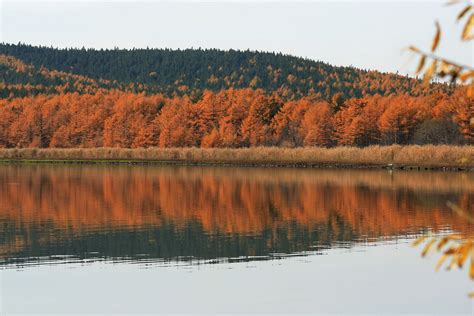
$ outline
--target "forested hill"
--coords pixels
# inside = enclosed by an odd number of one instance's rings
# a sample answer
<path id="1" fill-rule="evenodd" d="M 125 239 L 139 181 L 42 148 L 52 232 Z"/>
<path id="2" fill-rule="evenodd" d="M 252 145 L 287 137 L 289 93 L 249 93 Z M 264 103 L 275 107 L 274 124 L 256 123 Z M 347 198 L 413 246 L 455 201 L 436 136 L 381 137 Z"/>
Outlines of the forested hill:
<path id="1" fill-rule="evenodd" d="M 117 89 L 135 92 L 162 93 L 169 96 L 186 95 L 198 99 L 204 90 L 217 91 L 232 88 L 260 88 L 269 93 L 275 92 L 285 99 L 295 99 L 310 95 L 315 95 L 328 100 L 336 96 L 345 99 L 378 94 L 382 95 L 407 94 L 416 96 L 429 94 L 435 90 L 450 91 L 450 87 L 446 85 L 433 85 L 429 88 L 424 86 L 420 80 L 394 74 L 363 70 L 352 67 L 338 67 L 322 62 L 280 54 L 263 52 L 207 49 L 172 50 L 168 49 L 97 50 L 93 49 L 60 49 L 44 47 L 38 47 L 22 44 L 15 45 L 2 43 L 0 47 L 0 97 L 12 97 L 43 93 L 68 92 L 90 93 L 100 89 Z"/>

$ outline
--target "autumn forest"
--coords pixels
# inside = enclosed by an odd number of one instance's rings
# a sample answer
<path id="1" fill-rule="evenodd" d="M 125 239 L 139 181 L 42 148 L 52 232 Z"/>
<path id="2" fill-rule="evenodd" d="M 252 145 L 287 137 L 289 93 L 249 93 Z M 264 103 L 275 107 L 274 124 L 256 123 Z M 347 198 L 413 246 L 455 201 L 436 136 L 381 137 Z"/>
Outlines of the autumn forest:
<path id="1" fill-rule="evenodd" d="M 330 147 L 343 145 L 362 147 L 377 144 L 474 144 L 474 134 L 470 119 L 474 116 L 474 98 L 468 97 L 465 88 L 444 83 L 433 83 L 428 87 L 418 79 L 346 67 L 335 67 L 324 63 L 278 54 L 245 51 L 191 50 L 180 51 L 162 50 L 111 50 L 57 49 L 24 45 L 0 44 L 0 147 L 7 148 L 24 147 L 57 148 L 92 147 L 231 147 L 276 146 L 289 147 L 312 146 Z"/>

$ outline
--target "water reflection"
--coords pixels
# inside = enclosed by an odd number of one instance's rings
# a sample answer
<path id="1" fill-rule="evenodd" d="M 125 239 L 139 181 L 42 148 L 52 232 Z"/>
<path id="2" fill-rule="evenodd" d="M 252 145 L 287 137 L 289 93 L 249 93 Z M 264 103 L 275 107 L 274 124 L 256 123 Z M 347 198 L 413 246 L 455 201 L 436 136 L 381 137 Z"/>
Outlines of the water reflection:
<path id="1" fill-rule="evenodd" d="M 473 226 L 450 210 L 445 204 L 448 199 L 469 212 L 474 211 L 474 176 L 464 173 L 339 170 L 232 168 L 149 166 L 1 165 L 0 170 L 0 263 L 3 267 L 87 260 L 150 262 L 186 261 L 191 263 L 273 259 L 293 255 L 304 255 L 328 248 L 349 247 L 355 244 L 410 236 L 423 231 L 455 231 L 470 236 Z"/>

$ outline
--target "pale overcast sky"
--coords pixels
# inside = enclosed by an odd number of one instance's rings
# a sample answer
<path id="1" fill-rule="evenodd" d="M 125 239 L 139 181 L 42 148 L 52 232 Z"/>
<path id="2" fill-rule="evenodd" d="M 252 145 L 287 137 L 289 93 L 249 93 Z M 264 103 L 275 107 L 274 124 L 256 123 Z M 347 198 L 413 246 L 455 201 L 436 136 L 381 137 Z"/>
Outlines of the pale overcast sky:
<path id="1" fill-rule="evenodd" d="M 281 52 L 323 61 L 333 64 L 385 71 L 399 71 L 406 74 L 413 70 L 415 61 L 403 49 L 411 44 L 427 49 L 435 32 L 434 21 L 438 18 L 444 30 L 441 44 L 440 53 L 473 66 L 473 44 L 460 44 L 459 37 L 461 27 L 454 22 L 459 7 L 446 7 L 443 1 L 315 1 L 221 1 L 215 2 L 187 1 L 70 1 L 65 0 L 43 1 L 0 0 L 0 41 L 11 43 L 24 43 L 59 47 L 130 48 L 134 47 L 185 48 L 193 47 L 269 51 Z"/>

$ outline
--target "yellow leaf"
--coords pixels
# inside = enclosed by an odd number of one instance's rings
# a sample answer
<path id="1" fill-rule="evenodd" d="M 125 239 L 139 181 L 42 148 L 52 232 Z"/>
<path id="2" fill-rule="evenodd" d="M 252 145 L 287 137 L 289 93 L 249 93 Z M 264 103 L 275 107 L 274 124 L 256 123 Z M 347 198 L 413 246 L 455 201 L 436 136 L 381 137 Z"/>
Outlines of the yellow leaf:
<path id="1" fill-rule="evenodd" d="M 422 236 L 418 238 L 412 242 L 412 246 L 414 247 L 420 244 L 428 238 L 429 237 L 423 236 Z"/>
<path id="2" fill-rule="evenodd" d="M 457 261 L 455 257 L 454 257 L 451 262 L 446 268 L 448 270 L 450 270 L 457 265 Z"/>
<path id="3" fill-rule="evenodd" d="M 449 201 L 446 203 L 448 207 L 459 215 L 462 216 L 464 212 L 464 211 L 455 204 Z"/>
<path id="4" fill-rule="evenodd" d="M 462 268 L 464 264 L 464 263 L 468 256 L 470 251 L 470 244 L 464 244 L 461 248 L 460 246 L 459 252 L 457 256 L 457 264 L 459 268 Z"/>
<path id="5" fill-rule="evenodd" d="M 474 84 L 470 84 L 472 85 L 468 86 L 467 91 L 467 96 L 470 97 L 474 97 Z M 474 126 L 474 122 L 472 118 L 471 119 L 471 125 Z"/>
<path id="6" fill-rule="evenodd" d="M 471 5 L 467 5 L 459 14 L 457 17 L 457 21 L 458 21 L 463 18 L 466 14 L 472 7 Z"/>
<path id="7" fill-rule="evenodd" d="M 459 3 L 460 0 L 451 0 L 447 3 L 445 4 L 448 6 L 453 5 Z"/>
<path id="8" fill-rule="evenodd" d="M 474 26 L 474 14 L 471 14 L 469 18 L 464 27 L 462 34 L 462 39 L 465 40 L 473 39 L 472 30 Z"/>
<path id="9" fill-rule="evenodd" d="M 446 254 L 445 254 L 441 255 L 441 256 L 438 261 L 435 269 L 436 269 L 437 272 L 439 269 L 443 264 L 448 257 Z"/>
<path id="10" fill-rule="evenodd" d="M 441 250 L 441 248 L 449 242 L 449 237 L 445 237 L 441 239 L 437 245 L 437 248 L 436 246 L 437 251 Z"/>
<path id="11" fill-rule="evenodd" d="M 417 47 L 413 46 L 409 46 L 408 49 L 408 50 L 412 51 L 416 53 L 421 53 L 421 52 Z"/>
<path id="12" fill-rule="evenodd" d="M 455 247 L 451 246 L 453 247 L 451 247 L 443 253 L 446 255 L 453 255 L 456 251 Z"/>
<path id="13" fill-rule="evenodd" d="M 469 295 L 470 298 L 473 298 L 474 296 L 474 292 L 470 292 Z"/>
<path id="14" fill-rule="evenodd" d="M 420 60 L 416 73 L 420 73 L 420 72 L 423 68 L 425 64 L 426 60 L 426 56 L 424 55 L 423 55 Z"/>
<path id="15" fill-rule="evenodd" d="M 436 241 L 436 239 L 434 238 L 430 240 L 426 245 L 423 250 L 421 255 L 422 257 L 426 256 L 432 246 Z"/>
<path id="16" fill-rule="evenodd" d="M 441 60 L 441 70 L 446 72 L 450 72 L 449 71 L 450 66 L 451 66 L 449 62 L 445 60 Z"/>
<path id="17" fill-rule="evenodd" d="M 424 76 L 424 83 L 428 85 L 436 70 L 437 66 L 437 62 L 438 61 L 434 60 L 426 72 Z"/>
<path id="18" fill-rule="evenodd" d="M 470 266 L 469 275 L 471 279 L 474 279 L 474 263 L 472 259 L 473 259 L 471 256 L 471 262 Z"/>
<path id="19" fill-rule="evenodd" d="M 438 21 L 437 20 L 435 24 L 436 26 L 436 33 L 432 43 L 431 51 L 434 52 L 437 48 L 438 47 L 441 35 L 441 28 Z"/>
<path id="20" fill-rule="evenodd" d="M 462 81 L 466 81 L 468 79 L 472 77 L 473 79 L 474 77 L 474 71 L 469 71 L 471 72 L 466 72 L 460 75 L 459 79 Z"/>
<path id="21" fill-rule="evenodd" d="M 439 77 L 444 78 L 450 71 L 450 64 L 444 60 L 441 60 L 440 64 L 440 68 L 437 74 Z"/>

